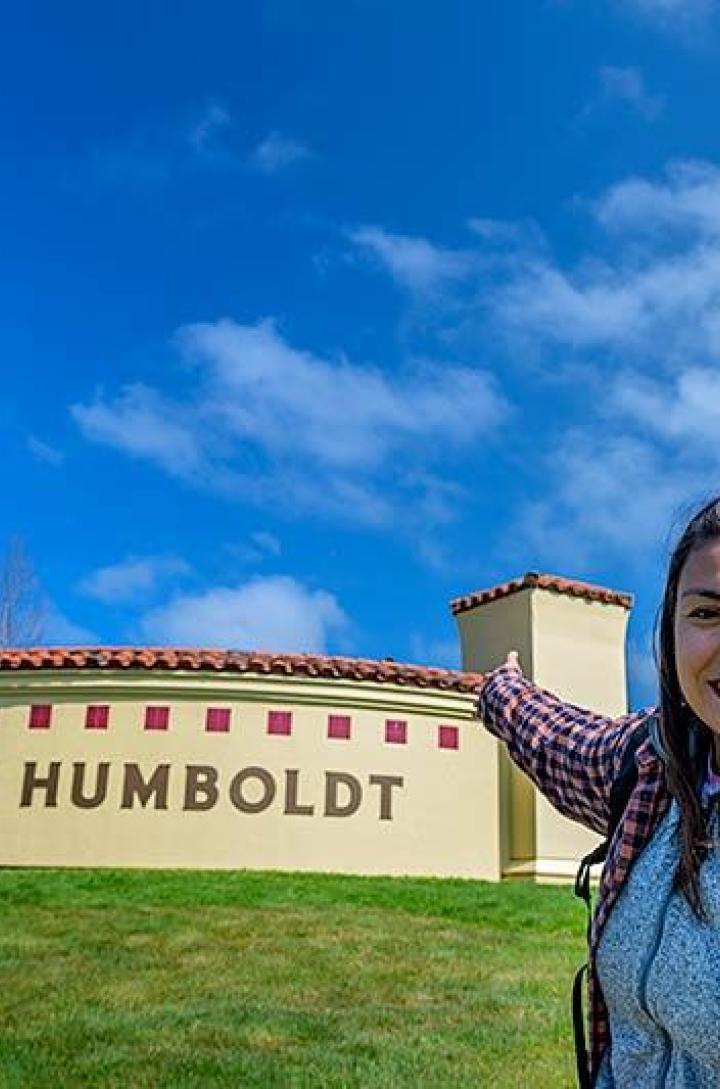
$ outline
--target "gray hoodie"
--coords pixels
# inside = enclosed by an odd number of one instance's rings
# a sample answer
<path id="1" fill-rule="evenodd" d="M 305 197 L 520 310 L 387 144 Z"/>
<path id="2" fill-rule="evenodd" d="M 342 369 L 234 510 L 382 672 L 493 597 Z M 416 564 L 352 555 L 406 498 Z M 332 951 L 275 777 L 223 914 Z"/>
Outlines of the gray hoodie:
<path id="1" fill-rule="evenodd" d="M 595 1084 L 598 1089 L 716 1089 L 720 1086 L 720 815 L 718 811 L 720 792 L 717 782 L 706 781 L 702 799 L 711 815 L 709 828 L 719 847 L 710 851 L 700 871 L 700 889 L 710 922 L 698 922 L 682 894 L 672 890 L 679 854 L 679 809 L 675 800 L 637 861 L 607 921 L 598 947 L 597 970 L 609 1012 L 610 1038 Z"/>

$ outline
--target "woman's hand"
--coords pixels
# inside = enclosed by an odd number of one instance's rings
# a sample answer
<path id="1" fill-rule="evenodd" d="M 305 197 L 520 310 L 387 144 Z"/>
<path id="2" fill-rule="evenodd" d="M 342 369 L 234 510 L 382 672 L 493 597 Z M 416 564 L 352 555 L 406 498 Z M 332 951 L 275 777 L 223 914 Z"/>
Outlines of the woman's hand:
<path id="1" fill-rule="evenodd" d="M 522 669 L 519 663 L 518 651 L 514 650 L 510 650 L 507 655 L 506 660 L 503 664 L 504 668 L 510 668 L 522 673 Z"/>
<path id="2" fill-rule="evenodd" d="M 505 662 L 496 669 L 511 669 L 523 676 L 523 672 L 519 662 L 519 656 L 517 650 L 510 650 L 507 655 Z M 483 681 L 474 691 L 478 697 L 496 670 L 492 670 L 485 673 Z"/>

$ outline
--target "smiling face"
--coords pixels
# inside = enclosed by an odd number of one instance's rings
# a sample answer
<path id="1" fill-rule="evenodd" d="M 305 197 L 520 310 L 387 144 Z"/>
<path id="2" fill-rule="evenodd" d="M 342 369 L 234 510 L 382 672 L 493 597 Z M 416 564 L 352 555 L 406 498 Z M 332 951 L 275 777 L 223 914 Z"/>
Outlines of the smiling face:
<path id="1" fill-rule="evenodd" d="M 674 623 L 675 659 L 679 683 L 684 697 L 692 710 L 713 731 L 716 756 L 720 756 L 720 538 L 715 538 L 689 554 L 680 574 Z"/>

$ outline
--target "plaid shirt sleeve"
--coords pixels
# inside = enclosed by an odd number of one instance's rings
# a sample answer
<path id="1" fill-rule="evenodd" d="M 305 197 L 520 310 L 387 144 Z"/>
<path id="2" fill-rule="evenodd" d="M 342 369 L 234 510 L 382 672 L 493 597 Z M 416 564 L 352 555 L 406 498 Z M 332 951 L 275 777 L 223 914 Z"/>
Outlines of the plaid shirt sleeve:
<path id="1" fill-rule="evenodd" d="M 630 714 L 614 719 L 581 708 L 558 698 L 525 678 L 520 671 L 507 665 L 489 672 L 478 691 L 477 714 L 489 731 L 505 743 L 512 759 L 531 779 L 539 789 L 562 814 L 603 835 L 608 829 L 610 789 L 620 769 L 625 742 L 648 712 Z"/>

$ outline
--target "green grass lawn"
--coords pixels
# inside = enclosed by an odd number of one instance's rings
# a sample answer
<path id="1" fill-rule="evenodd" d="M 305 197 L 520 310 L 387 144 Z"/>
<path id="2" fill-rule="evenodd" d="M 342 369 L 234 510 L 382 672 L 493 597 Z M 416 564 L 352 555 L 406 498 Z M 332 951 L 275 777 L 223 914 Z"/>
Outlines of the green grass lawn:
<path id="1" fill-rule="evenodd" d="M 234 873 L 0 870 L 0 1088 L 51 1089 L 70 1086 L 183 1089 L 217 1086 L 310 1089 L 357 1087 L 518 1087 L 561 1089 L 574 1085 L 569 1006 L 571 975 L 584 956 L 583 909 L 569 888 L 490 884 L 469 881 L 238 872 Z"/>

